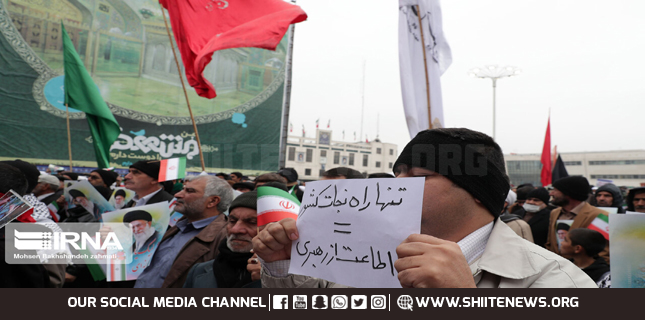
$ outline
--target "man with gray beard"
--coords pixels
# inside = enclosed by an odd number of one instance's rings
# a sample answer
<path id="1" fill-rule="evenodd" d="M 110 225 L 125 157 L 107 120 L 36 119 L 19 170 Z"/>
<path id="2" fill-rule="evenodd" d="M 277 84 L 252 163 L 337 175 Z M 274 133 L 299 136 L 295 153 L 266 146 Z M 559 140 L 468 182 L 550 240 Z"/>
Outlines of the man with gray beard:
<path id="1" fill-rule="evenodd" d="M 150 264 L 138 278 L 134 288 L 182 288 L 189 271 L 193 265 L 214 259 L 219 253 L 220 244 L 226 240 L 226 218 L 223 214 L 228 208 L 233 200 L 233 190 L 227 182 L 214 176 L 202 175 L 191 178 L 185 183 L 183 190 L 176 194 L 177 202 L 175 210 L 184 215 L 173 227 L 168 229 L 159 244 Z"/>
<path id="2" fill-rule="evenodd" d="M 257 191 L 251 191 L 238 196 L 229 207 L 229 214 L 226 227 L 227 241 L 220 244 L 219 248 L 219 255 L 213 260 L 195 265 L 190 271 L 184 285 L 185 288 L 233 288 L 248 287 L 252 282 L 251 272 L 247 270 L 247 264 L 253 255 L 250 251 L 253 247 L 252 240 L 257 234 Z"/>

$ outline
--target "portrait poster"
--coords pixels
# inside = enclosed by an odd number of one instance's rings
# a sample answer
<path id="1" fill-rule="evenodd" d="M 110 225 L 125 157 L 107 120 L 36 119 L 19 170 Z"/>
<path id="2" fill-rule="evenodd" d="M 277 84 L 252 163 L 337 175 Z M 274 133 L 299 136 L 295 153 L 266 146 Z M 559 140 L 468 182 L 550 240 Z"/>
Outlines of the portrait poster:
<path id="1" fill-rule="evenodd" d="M 134 198 L 136 194 L 135 192 L 124 187 L 116 187 L 112 193 L 111 198 L 110 196 L 109 203 L 117 210 L 122 209 L 126 204 Z"/>
<path id="2" fill-rule="evenodd" d="M 102 221 L 102 214 L 108 212 L 115 210 L 114 206 L 99 193 L 86 179 L 82 181 L 72 182 L 66 183 L 64 191 L 64 195 L 68 205 L 68 210 L 80 206 L 84 207 L 89 212 L 99 221 Z"/>
<path id="3" fill-rule="evenodd" d="M 12 190 L 10 190 L 0 198 L 0 228 L 4 227 L 4 226 L 12 221 L 24 213 L 33 207 L 23 199 L 16 193 Z"/>
<path id="4" fill-rule="evenodd" d="M 612 288 L 645 288 L 645 214 L 613 214 L 609 216 L 609 233 L 610 239 L 609 243 L 611 255 L 611 284 Z"/>
<path id="5" fill-rule="evenodd" d="M 569 227 L 573 224 L 573 220 L 557 220 L 556 223 L 556 236 L 557 240 L 558 248 L 560 251 L 562 240 L 563 242 L 565 238 L 568 233 L 569 228 L 562 228 L 558 229 L 558 225 L 563 224 L 568 225 Z"/>
<path id="6" fill-rule="evenodd" d="M 106 267 L 106 276 L 108 282 L 119 281 L 136 280 L 150 263 L 160 241 L 168 228 L 169 218 L 169 203 L 166 201 L 162 202 L 138 207 L 123 209 L 103 214 L 103 222 L 123 222 L 128 213 L 137 211 L 137 219 L 129 223 L 132 228 L 133 236 L 130 243 L 123 244 L 133 248 L 132 262 L 126 264 L 125 260 L 115 259 L 110 261 Z M 147 221 L 146 218 L 141 219 L 140 210 L 148 213 L 152 221 Z"/>

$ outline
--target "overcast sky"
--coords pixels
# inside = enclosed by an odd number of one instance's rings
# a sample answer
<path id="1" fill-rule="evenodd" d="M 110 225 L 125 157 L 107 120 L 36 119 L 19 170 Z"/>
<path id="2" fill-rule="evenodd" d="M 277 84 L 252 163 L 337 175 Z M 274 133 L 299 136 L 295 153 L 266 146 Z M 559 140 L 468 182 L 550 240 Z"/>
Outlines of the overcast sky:
<path id="1" fill-rule="evenodd" d="M 444 33 L 452 49 L 453 63 L 442 77 L 444 117 L 446 127 L 465 127 L 492 135 L 492 82 L 487 79 L 475 79 L 466 75 L 471 68 L 492 64 L 516 66 L 523 70 L 520 76 L 498 80 L 497 88 L 497 140 L 505 153 L 541 153 L 550 107 L 552 146 L 557 144 L 559 152 L 645 149 L 645 18 L 645 0 L 600 1 L 596 0 L 454 0 L 441 1 Z M 297 0 L 298 4 L 308 13 L 308 20 L 296 25 L 294 48 L 293 83 L 290 121 L 294 127 L 292 135 L 301 135 L 303 123 L 310 138 L 315 135 L 315 122 L 319 117 L 321 128 L 325 128 L 330 119 L 334 140 L 341 140 L 344 129 L 346 141 L 353 141 L 353 133 L 360 134 L 363 64 L 365 60 L 365 108 L 363 133 L 372 141 L 378 132 L 381 140 L 398 144 L 400 151 L 410 139 L 403 111 L 400 86 L 398 48 L 398 0 Z"/>

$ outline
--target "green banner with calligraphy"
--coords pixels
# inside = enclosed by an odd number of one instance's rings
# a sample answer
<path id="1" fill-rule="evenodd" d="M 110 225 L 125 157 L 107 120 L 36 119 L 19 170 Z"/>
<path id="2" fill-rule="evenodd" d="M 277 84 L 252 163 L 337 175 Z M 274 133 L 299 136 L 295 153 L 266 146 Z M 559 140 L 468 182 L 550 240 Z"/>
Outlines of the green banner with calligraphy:
<path id="1" fill-rule="evenodd" d="M 60 22 L 64 23 L 76 49 L 122 129 L 120 136 L 111 149 L 111 165 L 124 168 L 141 159 L 162 159 L 186 156 L 188 171 L 201 171 L 198 147 L 181 85 L 177 67 L 157 0 L 0 0 L 0 106 L 3 118 L 0 159 L 24 159 L 33 163 L 65 165 L 69 163 L 67 140 L 66 111 L 63 101 L 64 75 Z M 218 95 L 215 99 L 201 98 L 188 86 L 189 98 L 197 124 L 207 171 L 240 171 L 250 174 L 278 170 L 279 142 L 288 34 L 283 39 L 275 52 L 256 48 L 238 48 L 216 52 L 203 74 L 215 85 Z M 75 166 L 96 166 L 91 137 L 84 113 L 70 109 L 70 120 L 73 162 Z"/>

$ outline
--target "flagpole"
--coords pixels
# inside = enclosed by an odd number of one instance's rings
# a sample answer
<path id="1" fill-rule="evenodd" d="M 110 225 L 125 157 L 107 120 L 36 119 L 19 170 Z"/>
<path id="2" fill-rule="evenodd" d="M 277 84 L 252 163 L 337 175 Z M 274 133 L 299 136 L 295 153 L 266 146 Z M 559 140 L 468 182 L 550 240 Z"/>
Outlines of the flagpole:
<path id="1" fill-rule="evenodd" d="M 72 160 L 71 143 L 71 137 L 69 115 L 69 109 L 68 104 L 65 104 L 66 108 L 67 118 L 66 116 L 67 125 L 68 145 L 69 158 L 70 166 L 70 172 L 73 172 Z"/>
<path id="2" fill-rule="evenodd" d="M 288 134 L 287 129 L 287 124 L 289 123 L 290 111 L 290 100 L 292 88 L 292 68 L 293 46 L 295 29 L 295 25 L 291 25 L 289 29 L 289 40 L 286 54 L 285 79 L 283 97 L 282 123 L 279 150 L 279 168 L 284 168 L 286 165 L 286 158 Z"/>
<path id="3" fill-rule="evenodd" d="M 419 22 L 419 27 L 421 40 L 422 48 L 424 63 L 424 67 L 426 83 L 426 90 L 427 102 L 429 127 L 427 128 L 432 129 L 433 127 L 432 123 L 431 108 L 430 100 L 429 79 L 428 68 L 427 61 L 424 36 L 422 24 L 421 14 L 419 5 L 415 5 Z"/>
<path id="4" fill-rule="evenodd" d="M 175 62 L 176 62 L 178 73 L 185 97 L 193 126 L 196 138 L 198 148 L 201 162 L 202 171 L 206 171 L 205 168 L 205 164 L 199 136 L 195 121 L 191 107 L 189 101 L 186 88 L 183 79 L 181 69 L 174 47 L 167 20 L 163 6 L 161 3 L 159 3 L 164 20 L 165 25 Z"/>

